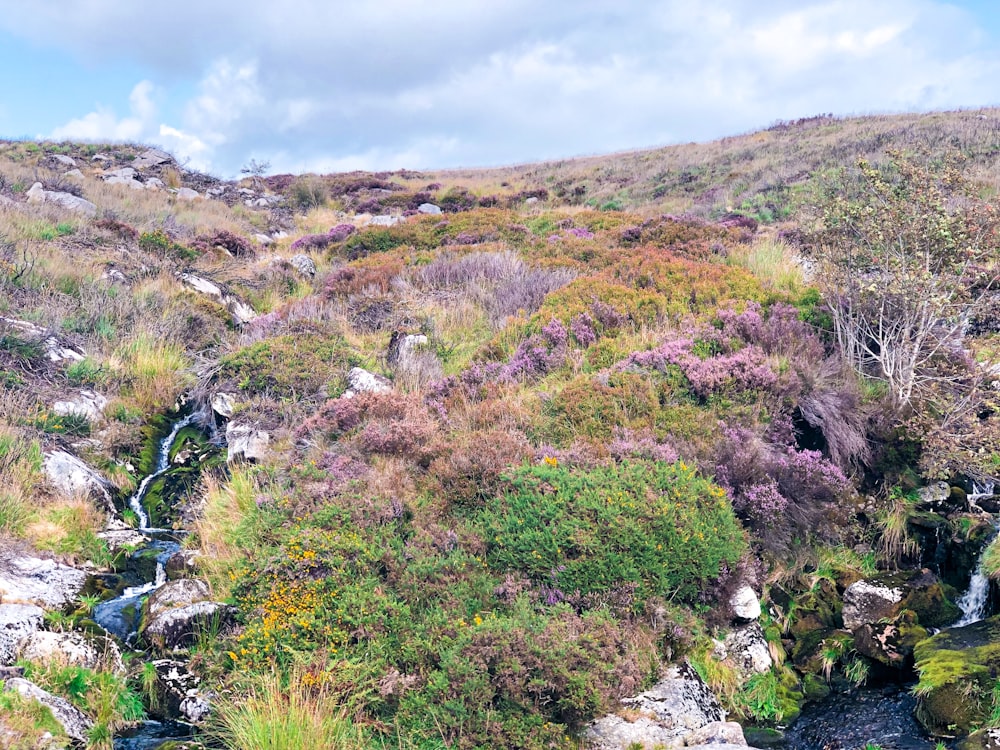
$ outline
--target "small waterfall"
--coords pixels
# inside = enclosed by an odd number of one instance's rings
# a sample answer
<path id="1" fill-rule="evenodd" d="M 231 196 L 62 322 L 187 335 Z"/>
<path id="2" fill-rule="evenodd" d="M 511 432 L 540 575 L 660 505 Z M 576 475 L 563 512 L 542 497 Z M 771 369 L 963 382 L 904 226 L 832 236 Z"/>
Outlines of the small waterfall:
<path id="1" fill-rule="evenodd" d="M 978 622 L 985 617 L 989 591 L 989 578 L 983 567 L 983 556 L 988 546 L 988 542 L 980 557 L 970 581 L 969 587 L 959 600 L 958 605 L 962 612 L 962 617 L 950 627 L 961 627 Z M 995 484 L 991 482 L 986 486 L 982 487 L 974 484 L 972 493 L 968 495 L 970 506 L 976 506 L 976 500 L 991 496 L 995 493 Z M 994 518 L 994 527 L 1000 530 L 1000 522 Z"/>
<path id="2" fill-rule="evenodd" d="M 152 473 L 144 478 L 133 495 L 128 500 L 129 507 L 135 512 L 139 522 L 139 530 L 145 532 L 160 531 L 149 527 L 149 517 L 142 503 L 143 499 L 150 484 L 167 471 L 170 464 L 170 450 L 173 443 L 180 431 L 192 423 L 197 417 L 197 413 L 192 413 L 175 423 L 170 433 L 161 440 L 157 457 L 157 462 Z"/>

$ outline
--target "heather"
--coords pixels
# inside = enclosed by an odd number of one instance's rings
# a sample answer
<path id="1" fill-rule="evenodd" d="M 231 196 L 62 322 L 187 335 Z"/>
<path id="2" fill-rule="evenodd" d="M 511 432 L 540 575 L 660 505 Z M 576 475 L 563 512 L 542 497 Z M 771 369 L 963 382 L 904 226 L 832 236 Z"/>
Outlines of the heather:
<path id="1" fill-rule="evenodd" d="M 989 531 L 968 506 L 948 512 L 921 505 L 915 490 L 943 477 L 951 499 L 1000 465 L 989 369 L 997 336 L 984 303 L 995 291 L 996 261 L 985 240 L 966 256 L 966 239 L 993 226 L 979 191 L 953 192 L 960 174 L 974 184 L 994 162 L 978 145 L 968 170 L 943 173 L 835 140 L 833 133 L 886 131 L 888 118 L 786 123 L 764 136 L 671 152 L 655 171 L 626 154 L 618 184 L 594 160 L 481 172 L 270 176 L 234 185 L 176 168 L 175 183 L 195 186 L 203 197 L 186 202 L 168 191 L 122 189 L 88 168 L 79 191 L 98 207 L 93 218 L 23 198 L 35 175 L 49 189 L 62 183 L 49 157 L 59 144 L 2 144 L 0 208 L 0 529 L 4 548 L 43 550 L 110 576 L 122 575 L 131 554 L 102 537 L 111 512 L 136 525 L 123 501 L 156 460 L 156 443 L 182 415 L 198 415 L 168 452 L 172 479 L 155 484 L 164 523 L 176 523 L 189 568 L 233 614 L 227 627 L 203 631 L 184 659 L 221 698 L 206 731 L 224 744 L 256 746 L 280 735 L 298 746 L 457 748 L 574 746 L 587 723 L 653 684 L 669 662 L 690 661 L 739 719 L 779 722 L 796 713 L 805 689 L 881 668 L 846 645 L 838 596 L 860 576 L 938 564 L 919 544 L 962 544 Z M 860 276 L 830 274 L 857 269 L 850 236 L 859 227 L 872 235 L 904 222 L 907 241 L 927 230 L 933 216 L 952 300 L 934 325 L 908 401 L 879 367 L 884 349 L 850 326 L 852 312 L 874 311 L 872 256 Z M 750 678 L 713 652 L 735 624 L 729 598 L 744 584 L 763 597 L 762 629 L 775 665 Z M 62 490 L 46 478 L 44 455 L 66 449 L 109 478 L 107 502 Z M 905 311 L 932 283 L 923 277 L 884 296 L 890 312 Z M 68 631 L 97 628 L 81 604 L 55 616 Z M 789 168 L 819 159 L 833 181 L 823 187 Z M 896 134 L 905 146 L 933 125 L 903 116 Z M 142 666 L 130 666 L 116 695 L 142 694 Z M 96 409 L 55 407 L 89 390 L 108 400 Z M 886 215 L 866 212 L 866 185 L 891 198 Z M 30 733 L 30 712 L 8 699 L 18 731 Z M 107 146 L 115 165 L 135 159 L 135 146 Z M 116 580 L 92 593 L 91 607 L 116 595 Z M 956 136 L 980 145 L 982 128 L 973 122 Z M 928 173 L 938 181 L 925 192 L 909 183 Z M 50 674 L 54 692 L 71 692 L 62 673 Z M 257 192 L 267 205 L 244 202 L 238 187 Z M 53 343 L 79 356 L 52 359 Z M 96 715 L 95 696 L 75 700 Z M 780 150 L 795 137 L 805 153 Z M 82 159 L 87 147 L 64 146 Z"/>

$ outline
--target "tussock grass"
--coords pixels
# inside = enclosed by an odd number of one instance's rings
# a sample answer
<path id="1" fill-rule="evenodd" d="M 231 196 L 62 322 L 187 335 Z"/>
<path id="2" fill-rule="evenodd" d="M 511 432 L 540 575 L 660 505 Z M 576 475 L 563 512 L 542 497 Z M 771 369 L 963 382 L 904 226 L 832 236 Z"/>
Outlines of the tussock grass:
<path id="1" fill-rule="evenodd" d="M 219 596 L 231 586 L 232 581 L 227 575 L 245 554 L 253 539 L 248 533 L 249 522 L 257 515 L 256 499 L 260 491 L 253 469 L 243 466 L 235 466 L 226 481 L 214 474 L 206 474 L 202 479 L 204 504 L 204 510 L 195 525 L 195 537 L 201 553 L 200 565 Z"/>
<path id="2" fill-rule="evenodd" d="M 171 405 L 179 393 L 194 382 L 194 377 L 190 370 L 191 364 L 181 345 L 168 341 L 158 340 L 147 334 L 141 333 L 134 338 L 121 344 L 113 355 L 112 362 L 126 384 L 125 392 L 135 407 L 146 413 L 153 413 Z"/>
<path id="3" fill-rule="evenodd" d="M 760 237 L 748 245 L 739 245 L 730 250 L 726 260 L 727 264 L 744 268 L 749 271 L 766 286 L 783 292 L 797 293 L 805 287 L 805 281 L 802 267 L 797 259 L 794 249 L 781 240 L 768 237 Z"/>

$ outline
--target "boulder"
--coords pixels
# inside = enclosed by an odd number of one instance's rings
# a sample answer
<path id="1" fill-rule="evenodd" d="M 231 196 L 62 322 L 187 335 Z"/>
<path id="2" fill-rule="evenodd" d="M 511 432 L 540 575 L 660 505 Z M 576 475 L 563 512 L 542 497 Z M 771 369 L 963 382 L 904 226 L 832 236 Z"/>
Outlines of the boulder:
<path id="1" fill-rule="evenodd" d="M 162 182 L 164 181 L 154 177 L 146 180 L 144 184 L 146 189 L 159 190 L 163 189 L 167 186 Z"/>
<path id="2" fill-rule="evenodd" d="M 616 714 L 609 714 L 591 723 L 585 730 L 584 738 L 588 746 L 597 750 L 619 750 L 637 743 L 646 746 L 680 744 L 676 741 L 711 723 L 724 721 L 725 714 L 717 699 L 693 669 L 687 664 L 670 667 L 663 679 L 651 688 L 635 697 L 622 699 L 621 704 L 633 721 Z"/>
<path id="3" fill-rule="evenodd" d="M 257 318 L 258 314 L 251 306 L 232 296 L 224 298 L 224 305 L 230 313 L 236 326 L 245 326 Z"/>
<path id="4" fill-rule="evenodd" d="M 915 614 L 907 609 L 890 621 L 863 624 L 854 631 L 854 648 L 858 653 L 891 667 L 906 667 L 912 660 L 913 651 L 916 644 L 928 637 L 928 631 L 917 623 Z"/>
<path id="5" fill-rule="evenodd" d="M 349 388 L 343 393 L 343 397 L 349 398 L 360 393 L 378 393 L 387 392 L 392 390 L 391 382 L 383 376 L 372 373 L 359 367 L 354 367 L 349 372 L 347 378 Z"/>
<path id="6" fill-rule="evenodd" d="M 852 631 L 865 624 L 875 623 L 884 618 L 890 618 L 896 615 L 899 609 L 899 603 L 903 598 L 902 588 L 883 585 L 865 580 L 855 582 L 844 591 L 842 616 L 845 628 Z"/>
<path id="7" fill-rule="evenodd" d="M 103 418 L 103 413 L 108 403 L 108 399 L 92 390 L 83 389 L 76 396 L 65 400 L 57 401 L 53 404 L 52 411 L 56 414 L 62 416 L 70 415 L 83 417 L 92 422 L 100 422 Z"/>
<path id="8" fill-rule="evenodd" d="M 53 661 L 66 665 L 78 666 L 95 670 L 104 669 L 123 676 L 126 672 L 120 649 L 113 640 L 105 636 L 99 636 L 75 632 L 36 631 L 25 637 L 20 643 L 19 658 L 35 661 Z"/>
<path id="9" fill-rule="evenodd" d="M 202 197 L 196 190 L 187 187 L 183 187 L 176 190 L 176 197 L 181 200 L 194 200 Z"/>
<path id="10" fill-rule="evenodd" d="M 371 217 L 368 224 L 372 226 L 378 226 L 389 227 L 393 226 L 401 221 L 403 217 L 388 215 L 377 215 Z"/>
<path id="11" fill-rule="evenodd" d="M 116 554 L 121 551 L 134 550 L 147 544 L 149 539 L 140 532 L 130 527 L 122 528 L 107 528 L 96 535 L 105 542 L 112 554 Z"/>
<path id="12" fill-rule="evenodd" d="M 61 165 L 71 167 L 77 167 L 77 162 L 73 158 L 63 154 L 50 154 L 48 158 Z"/>
<path id="13" fill-rule="evenodd" d="M 231 462 L 239 458 L 254 461 L 259 461 L 266 457 L 269 452 L 270 434 L 254 426 L 243 424 L 238 424 L 231 421 L 226 425 L 226 438 L 228 450 L 227 455 L 227 461 Z"/>
<path id="14" fill-rule="evenodd" d="M 150 710 L 153 715 L 163 719 L 179 716 L 192 723 L 201 723 L 209 714 L 211 709 L 210 702 L 210 695 L 200 689 L 200 679 L 190 671 L 186 662 L 173 659 L 159 659 L 152 662 L 156 672 L 155 697 L 151 702 Z"/>
<path id="15" fill-rule="evenodd" d="M 74 496 L 101 497 L 109 508 L 113 506 L 111 495 L 113 485 L 95 470 L 77 457 L 64 451 L 56 450 L 44 454 L 43 459 L 44 470 L 51 484 L 64 494 Z"/>
<path id="16" fill-rule="evenodd" d="M 407 334 L 397 331 L 392 334 L 386 356 L 387 362 L 390 366 L 404 370 L 411 366 L 414 353 L 427 345 L 429 341 L 427 336 L 420 334 Z"/>
<path id="17" fill-rule="evenodd" d="M 59 609 L 75 601 L 86 582 L 88 573 L 52 560 L 41 559 L 28 556 L 16 556 L 0 562 L 0 601 L 12 603 L 31 604 L 51 609 Z"/>
<path id="18" fill-rule="evenodd" d="M 171 162 L 174 159 L 167 153 L 159 149 L 148 149 L 138 156 L 132 161 L 132 165 L 137 169 L 145 169 L 152 166 L 157 166 Z"/>
<path id="19" fill-rule="evenodd" d="M 169 609 L 146 617 L 144 626 L 140 630 L 140 635 L 147 644 L 162 651 L 174 651 L 183 650 L 194 644 L 202 632 L 221 631 L 228 627 L 235 613 L 235 608 L 220 602 L 200 601 L 195 603 Z"/>
<path id="20" fill-rule="evenodd" d="M 742 620 L 757 620 L 761 614 L 761 608 L 759 600 L 752 587 L 745 585 L 739 588 L 733 595 L 730 600 L 730 605 L 735 617 Z"/>
<path id="21" fill-rule="evenodd" d="M 20 643 L 27 636 L 41 628 L 44 616 L 44 610 L 38 606 L 27 604 L 12 604 L 2 603 L 0 607 L 0 667 L 14 664 Z"/>
<path id="22" fill-rule="evenodd" d="M 302 275 L 311 278 L 316 275 L 317 269 L 314 261 L 308 255 L 302 254 L 298 254 L 289 259 L 289 263 Z"/>
<path id="23" fill-rule="evenodd" d="M 84 176 L 80 169 L 72 169 L 63 173 L 62 177 L 66 178 L 82 180 Z"/>
<path id="24" fill-rule="evenodd" d="M 168 582 L 151 594 L 147 600 L 145 607 L 147 617 L 154 617 L 173 608 L 211 599 L 211 592 L 207 582 L 199 579 L 183 579 Z"/>
<path id="25" fill-rule="evenodd" d="M 442 209 L 438 206 L 434 204 L 430 203 L 423 203 L 418 206 L 417 211 L 423 214 L 437 215 L 442 213 Z"/>
<path id="26" fill-rule="evenodd" d="M 991 697 L 996 684 L 996 675 L 1000 669 L 1000 617 L 992 617 L 967 626 L 949 628 L 917 644 L 914 649 L 915 667 L 920 679 L 914 691 L 919 696 L 915 716 L 930 734 L 942 736 L 962 736 L 983 725 L 989 717 L 992 704 Z"/>
<path id="27" fill-rule="evenodd" d="M 45 190 L 40 182 L 35 182 L 26 193 L 28 203 L 51 203 L 71 211 L 93 217 L 97 212 L 97 206 L 83 198 L 70 193 Z"/>
<path id="28" fill-rule="evenodd" d="M 938 577 L 926 568 L 896 573 L 885 573 L 875 577 L 855 582 L 845 590 L 843 597 L 843 622 L 845 628 L 852 631 L 865 624 L 875 624 L 882 620 L 891 620 L 904 610 L 912 610 L 917 617 L 919 624 L 925 627 L 944 627 L 953 623 L 961 614 L 959 609 L 949 598 Z"/>
<path id="29" fill-rule="evenodd" d="M 66 700 L 47 692 L 28 680 L 21 678 L 12 678 L 5 681 L 5 690 L 16 692 L 27 698 L 34 700 L 48 708 L 58 723 L 62 726 L 68 737 L 77 742 L 84 743 L 88 741 L 88 734 L 93 726 L 93 722 L 82 712 Z"/>
<path id="30" fill-rule="evenodd" d="M 11 328 L 20 333 L 42 340 L 42 345 L 49 360 L 54 363 L 59 363 L 65 361 L 81 361 L 86 357 L 83 353 L 62 345 L 56 337 L 48 334 L 47 330 L 28 322 L 0 316 L 0 324 L 6 327 Z"/>
<path id="31" fill-rule="evenodd" d="M 181 549 L 169 557 L 164 565 L 164 569 L 167 577 L 170 581 L 188 578 L 197 572 L 197 559 L 200 555 L 199 551 Z"/>
<path id="32" fill-rule="evenodd" d="M 108 182 L 117 181 L 122 182 L 135 180 L 137 173 L 135 169 L 130 167 L 124 167 L 115 170 L 107 171 L 103 174 L 103 179 Z"/>
<path id="33" fill-rule="evenodd" d="M 932 508 L 944 505 L 949 499 L 951 495 L 951 488 L 947 482 L 942 481 L 938 481 L 920 488 L 918 491 L 919 504 L 923 506 Z"/>
<path id="34" fill-rule="evenodd" d="M 232 393 L 222 392 L 218 392 L 211 397 L 211 405 L 213 412 L 222 417 L 227 419 L 233 416 L 237 401 L 237 395 Z"/>
<path id="35" fill-rule="evenodd" d="M 728 744 L 737 747 L 748 747 L 741 725 L 735 722 L 718 721 L 707 724 L 684 737 L 685 747 L 702 747 L 713 744 Z"/>
<path id="36" fill-rule="evenodd" d="M 220 287 L 207 279 L 190 273 L 181 273 L 180 278 L 182 282 L 193 290 L 211 297 L 221 304 L 224 298 L 224 295 Z"/>
<path id="37" fill-rule="evenodd" d="M 772 668 L 773 662 L 768 644 L 763 629 L 757 621 L 746 625 L 735 628 L 727 635 L 724 641 L 724 649 L 728 659 L 733 663 L 744 679 L 754 674 L 767 672 Z"/>
<path id="38" fill-rule="evenodd" d="M 266 247 L 274 244 L 273 238 L 268 235 L 260 233 L 257 233 L 252 236 L 255 241 L 259 244 Z"/>

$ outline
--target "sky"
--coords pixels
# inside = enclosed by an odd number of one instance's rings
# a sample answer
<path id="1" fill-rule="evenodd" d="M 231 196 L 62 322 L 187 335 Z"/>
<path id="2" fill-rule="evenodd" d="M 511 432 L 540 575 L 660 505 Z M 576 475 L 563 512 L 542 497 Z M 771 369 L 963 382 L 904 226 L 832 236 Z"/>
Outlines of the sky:
<path id="1" fill-rule="evenodd" d="M 189 167 L 233 178 L 252 160 L 270 163 L 270 173 L 495 166 L 713 139 L 820 113 L 844 115 L 977 107 L 1000 104 L 1000 2 L 989 0 L 454 0 L 0 0 L 0 137 L 142 142 L 165 147 Z"/>

